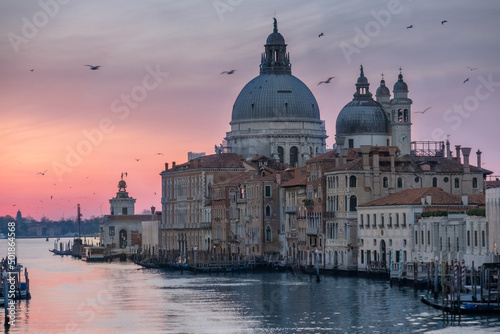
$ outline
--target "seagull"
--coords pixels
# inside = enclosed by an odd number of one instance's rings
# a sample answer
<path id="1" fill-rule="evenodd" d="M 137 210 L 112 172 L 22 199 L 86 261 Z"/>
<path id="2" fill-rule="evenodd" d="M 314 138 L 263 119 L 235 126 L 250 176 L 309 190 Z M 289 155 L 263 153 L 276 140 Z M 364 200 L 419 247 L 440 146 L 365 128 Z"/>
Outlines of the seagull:
<path id="1" fill-rule="evenodd" d="M 317 36 L 320 37 L 324 36 L 324 33 L 321 33 Z"/>
<path id="2" fill-rule="evenodd" d="M 407 26 L 406 29 L 414 28 L 413 27 L 413 25 L 409 25 L 411 26 Z"/>
<path id="3" fill-rule="evenodd" d="M 45 175 L 45 174 L 48 170 L 43 171 L 45 172 L 38 172 L 37 175 L 39 174 L 44 175 Z"/>
<path id="4" fill-rule="evenodd" d="M 427 108 L 425 110 L 421 111 L 414 112 L 416 113 L 420 113 L 423 114 L 428 110 L 432 108 L 433 107 L 429 107 Z"/>
<path id="5" fill-rule="evenodd" d="M 464 84 L 469 81 L 470 78 L 468 78 L 463 81 Z"/>
<path id="6" fill-rule="evenodd" d="M 140 161 L 141 158 L 134 158 L 137 162 Z"/>
<path id="7" fill-rule="evenodd" d="M 30 69 L 31 72 L 35 71 L 33 70 L 35 69 Z"/>
<path id="8" fill-rule="evenodd" d="M 156 153 L 156 155 L 163 155 L 163 153 Z"/>
<path id="9" fill-rule="evenodd" d="M 446 20 L 441 21 L 441 23 L 443 26 L 445 22 L 446 23 L 449 21 Z"/>
<path id="10" fill-rule="evenodd" d="M 324 81 L 321 81 L 317 84 L 319 85 L 323 83 L 327 84 L 330 83 L 331 79 L 336 78 L 334 77 L 329 77 L 328 79 Z"/>
<path id="11" fill-rule="evenodd" d="M 230 70 L 228 71 L 224 71 L 220 73 L 222 74 L 229 74 L 229 75 L 233 74 L 236 70 Z"/>
<path id="12" fill-rule="evenodd" d="M 52 201 L 53 197 L 52 194 L 50 198 Z"/>
<path id="13" fill-rule="evenodd" d="M 470 68 L 470 71 L 477 70 L 479 69 L 477 68 L 473 68 L 466 66 L 469 70 Z"/>
<path id="14" fill-rule="evenodd" d="M 100 65 L 96 66 L 92 65 L 83 65 L 85 66 L 89 66 L 90 68 L 90 70 L 97 70 L 100 68 L 98 67 L 102 67 Z"/>

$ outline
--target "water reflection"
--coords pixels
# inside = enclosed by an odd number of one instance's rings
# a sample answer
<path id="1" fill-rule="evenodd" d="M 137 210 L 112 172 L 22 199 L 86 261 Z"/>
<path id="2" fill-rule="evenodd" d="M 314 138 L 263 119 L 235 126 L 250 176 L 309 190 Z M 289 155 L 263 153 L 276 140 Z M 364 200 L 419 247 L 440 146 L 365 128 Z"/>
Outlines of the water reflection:
<path id="1" fill-rule="evenodd" d="M 315 277 L 300 275 L 259 273 L 198 274 L 146 269 L 142 269 L 130 263 L 87 263 L 67 257 L 55 256 L 47 250 L 52 246 L 41 239 L 18 240 L 17 252 L 20 262 L 29 268 L 32 294 L 32 300 L 18 302 L 16 327 L 10 327 L 10 333 L 252 333 L 412 333 L 435 331 L 439 333 L 472 331 L 476 334 L 500 330 L 500 319 L 473 317 L 451 318 L 431 309 L 419 301 L 419 294 L 410 289 L 390 288 L 387 282 L 359 278 L 323 277 L 320 283 L 315 282 Z M 5 249 L 6 243 L 1 239 L 0 249 Z"/>

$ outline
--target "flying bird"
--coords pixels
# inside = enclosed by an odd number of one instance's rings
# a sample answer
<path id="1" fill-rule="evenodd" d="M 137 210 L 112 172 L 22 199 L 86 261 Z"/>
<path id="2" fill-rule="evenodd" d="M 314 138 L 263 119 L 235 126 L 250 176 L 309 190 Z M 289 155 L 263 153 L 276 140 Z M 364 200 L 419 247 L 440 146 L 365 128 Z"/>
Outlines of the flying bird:
<path id="1" fill-rule="evenodd" d="M 33 70 L 35 69 L 30 69 L 31 72 L 35 71 Z"/>
<path id="2" fill-rule="evenodd" d="M 441 21 L 441 23 L 443 26 L 445 22 L 446 23 L 449 21 L 446 20 Z"/>
<path id="3" fill-rule="evenodd" d="M 324 36 L 324 33 L 321 33 L 317 36 L 320 37 Z"/>
<path id="4" fill-rule="evenodd" d="M 331 79 L 336 78 L 334 77 L 329 77 L 328 79 L 324 81 L 321 81 L 317 84 L 319 85 L 323 83 L 327 84 L 330 83 Z"/>
<path id="5" fill-rule="evenodd" d="M 469 81 L 470 78 L 468 78 L 463 81 L 464 84 Z"/>
<path id="6" fill-rule="evenodd" d="M 140 161 L 141 158 L 134 158 L 137 162 Z"/>
<path id="7" fill-rule="evenodd" d="M 103 66 L 97 65 L 99 66 L 89 65 L 83 65 L 85 66 L 89 66 L 90 68 L 90 70 L 98 70 L 100 66 L 101 67 Z"/>
<path id="8" fill-rule="evenodd" d="M 417 111 L 414 113 L 419 113 L 423 114 L 428 110 L 432 108 L 433 107 L 429 107 L 424 110 L 422 111 Z"/>
<path id="9" fill-rule="evenodd" d="M 39 174 L 44 175 L 45 175 L 45 174 L 48 170 L 43 171 L 45 172 L 38 172 L 37 175 Z"/>
<path id="10" fill-rule="evenodd" d="M 472 68 L 467 66 L 468 70 L 469 69 L 471 70 L 469 71 L 478 70 L 478 68 Z"/>
<path id="11" fill-rule="evenodd" d="M 414 28 L 413 27 L 413 25 L 409 25 L 411 26 L 407 26 L 406 29 Z"/>
<path id="12" fill-rule="evenodd" d="M 236 70 L 230 70 L 228 71 L 224 71 L 220 73 L 222 74 L 229 74 L 229 75 L 233 74 Z"/>
<path id="13" fill-rule="evenodd" d="M 156 153 L 156 155 L 163 155 L 163 153 Z"/>

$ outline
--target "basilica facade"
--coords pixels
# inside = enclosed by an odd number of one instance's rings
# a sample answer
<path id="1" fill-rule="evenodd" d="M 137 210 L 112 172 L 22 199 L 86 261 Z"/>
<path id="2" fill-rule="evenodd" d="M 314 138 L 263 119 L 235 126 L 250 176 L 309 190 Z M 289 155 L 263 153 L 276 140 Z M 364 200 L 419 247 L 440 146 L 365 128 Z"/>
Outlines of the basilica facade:
<path id="1" fill-rule="evenodd" d="M 353 98 L 339 113 L 335 128 L 336 149 L 327 152 L 325 123 L 321 119 L 318 105 L 313 95 L 304 83 L 291 74 L 291 65 L 284 38 L 279 32 L 275 19 L 272 33 L 268 36 L 261 59 L 260 74 L 245 85 L 235 101 L 230 120 L 231 129 L 225 136 L 226 146 L 215 155 L 197 157 L 183 164 L 167 166 L 162 173 L 162 219 L 158 251 L 169 255 L 169 261 L 191 261 L 195 251 L 203 252 L 206 261 L 215 258 L 265 257 L 268 261 L 283 261 L 303 266 L 319 263 L 322 267 L 358 271 L 373 263 L 388 263 L 391 241 L 385 239 L 387 225 L 406 243 L 397 257 L 412 259 L 412 234 L 419 220 L 399 213 L 385 216 L 362 205 L 408 190 L 435 188 L 454 196 L 453 200 L 464 195 L 484 196 L 484 180 L 489 171 L 481 168 L 479 150 L 477 166 L 472 165 L 470 157 L 471 148 L 456 146 L 453 154 L 449 142 L 411 141 L 411 104 L 408 87 L 400 72 L 391 93 L 383 78 L 373 98 L 364 69 L 360 67 Z M 480 205 L 481 200 L 466 204 L 468 208 Z M 356 212 L 361 205 L 369 215 Z M 366 219 L 377 220 L 367 224 Z"/>

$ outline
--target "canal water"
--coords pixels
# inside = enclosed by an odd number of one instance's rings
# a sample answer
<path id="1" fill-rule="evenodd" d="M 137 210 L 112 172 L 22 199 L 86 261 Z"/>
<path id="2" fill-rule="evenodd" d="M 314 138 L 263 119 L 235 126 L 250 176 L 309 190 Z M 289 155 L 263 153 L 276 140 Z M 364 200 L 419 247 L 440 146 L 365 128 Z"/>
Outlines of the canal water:
<path id="1" fill-rule="evenodd" d="M 278 273 L 195 274 L 184 272 L 140 268 L 132 263 L 88 263 L 68 257 L 56 256 L 49 252 L 54 240 L 36 239 L 18 239 L 16 249 L 18 259 L 29 271 L 32 300 L 17 302 L 15 325 L 8 329 L 9 333 L 253 333 L 489 333 L 500 332 L 500 317 L 450 317 L 421 303 L 419 299 L 424 292 L 414 292 L 413 289 L 390 287 L 387 281 L 344 277 L 322 276 L 319 284 L 314 277 L 300 274 Z M 0 240 L 0 251 L 7 253 L 7 240 Z M 0 324 L 0 332 L 6 330 Z M 3 324 L 3 311 L 0 317 Z"/>

